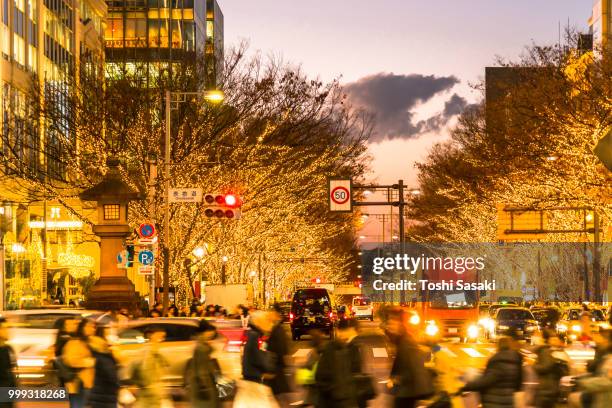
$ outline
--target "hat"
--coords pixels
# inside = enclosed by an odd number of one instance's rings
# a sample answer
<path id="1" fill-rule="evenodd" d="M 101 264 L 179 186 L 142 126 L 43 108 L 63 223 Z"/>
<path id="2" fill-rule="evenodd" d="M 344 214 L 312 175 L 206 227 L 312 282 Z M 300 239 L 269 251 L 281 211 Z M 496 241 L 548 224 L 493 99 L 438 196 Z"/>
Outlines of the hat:
<path id="1" fill-rule="evenodd" d="M 201 333 L 209 331 L 216 331 L 216 327 L 204 319 L 203 319 L 199 321 L 199 324 L 196 330 L 196 333 Z"/>

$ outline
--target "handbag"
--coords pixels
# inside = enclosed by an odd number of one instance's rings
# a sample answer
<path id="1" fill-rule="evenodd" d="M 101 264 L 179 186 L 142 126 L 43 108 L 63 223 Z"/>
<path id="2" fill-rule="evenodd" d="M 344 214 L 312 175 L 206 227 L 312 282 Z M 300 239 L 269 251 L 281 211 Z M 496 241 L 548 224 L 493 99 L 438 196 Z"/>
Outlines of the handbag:
<path id="1" fill-rule="evenodd" d="M 355 386 L 357 393 L 357 397 L 358 401 L 367 401 L 376 398 L 377 393 L 373 377 L 368 374 L 361 373 L 354 375 Z"/>
<path id="2" fill-rule="evenodd" d="M 221 401 L 231 401 L 235 397 L 236 393 L 236 381 L 225 377 L 220 374 L 215 374 L 215 382 L 217 393 L 218 399 Z"/>

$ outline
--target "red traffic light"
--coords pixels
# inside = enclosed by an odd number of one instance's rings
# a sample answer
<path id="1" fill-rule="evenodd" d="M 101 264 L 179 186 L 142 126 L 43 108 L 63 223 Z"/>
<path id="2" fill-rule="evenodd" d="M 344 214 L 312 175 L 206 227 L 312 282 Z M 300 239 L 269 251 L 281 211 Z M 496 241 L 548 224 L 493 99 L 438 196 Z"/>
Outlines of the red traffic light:
<path id="1" fill-rule="evenodd" d="M 235 195 L 231 194 L 227 194 L 225 197 L 225 204 L 228 206 L 232 207 L 238 204 L 238 199 Z"/>
<path id="2" fill-rule="evenodd" d="M 315 284 L 316 282 L 317 284 L 321 283 L 321 278 L 317 277 L 315 280 Z"/>

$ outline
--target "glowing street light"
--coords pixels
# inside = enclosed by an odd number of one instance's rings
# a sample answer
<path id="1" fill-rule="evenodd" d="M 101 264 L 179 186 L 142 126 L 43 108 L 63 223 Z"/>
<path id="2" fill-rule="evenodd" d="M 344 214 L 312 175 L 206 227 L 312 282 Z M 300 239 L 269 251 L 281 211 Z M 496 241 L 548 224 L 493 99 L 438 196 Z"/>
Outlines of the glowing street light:
<path id="1" fill-rule="evenodd" d="M 229 258 L 227 256 L 223 256 L 222 259 L 223 263 L 224 263 L 228 262 Z"/>
<path id="2" fill-rule="evenodd" d="M 200 247 L 196 247 L 192 252 L 195 257 L 200 258 L 200 259 L 204 257 L 206 253 L 206 249 L 204 247 L 198 246 Z"/>
<path id="3" fill-rule="evenodd" d="M 210 90 L 204 92 L 204 99 L 212 103 L 218 103 L 222 102 L 225 98 L 223 91 L 219 90 Z"/>

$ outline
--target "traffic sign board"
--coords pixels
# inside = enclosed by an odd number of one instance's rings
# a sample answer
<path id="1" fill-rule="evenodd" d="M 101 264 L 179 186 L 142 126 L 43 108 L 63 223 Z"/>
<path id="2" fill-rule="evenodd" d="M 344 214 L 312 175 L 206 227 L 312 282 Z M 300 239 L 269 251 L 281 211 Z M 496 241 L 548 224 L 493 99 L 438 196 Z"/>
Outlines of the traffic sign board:
<path id="1" fill-rule="evenodd" d="M 330 211 L 337 212 L 352 212 L 352 198 L 351 179 L 329 179 L 329 201 Z"/>
<path id="2" fill-rule="evenodd" d="M 203 192 L 202 188 L 170 188 L 169 193 L 169 202 L 174 203 L 193 203 L 202 202 Z"/>
<path id="3" fill-rule="evenodd" d="M 127 269 L 128 265 L 128 254 L 127 250 L 123 250 L 118 253 L 116 257 L 117 263 L 117 267 L 120 269 Z"/>
<path id="4" fill-rule="evenodd" d="M 147 266 L 139 266 L 138 270 L 138 274 L 141 275 L 153 275 L 155 270 L 154 266 L 150 265 L 145 265 Z"/>
<path id="5" fill-rule="evenodd" d="M 150 223 L 144 223 L 140 225 L 139 230 L 139 234 L 141 238 L 150 238 L 154 236 L 155 234 L 155 229 L 154 224 Z"/>
<path id="6" fill-rule="evenodd" d="M 141 265 L 150 265 L 153 263 L 154 259 L 154 255 L 152 251 L 148 250 L 144 250 L 139 252 L 138 259 Z"/>

